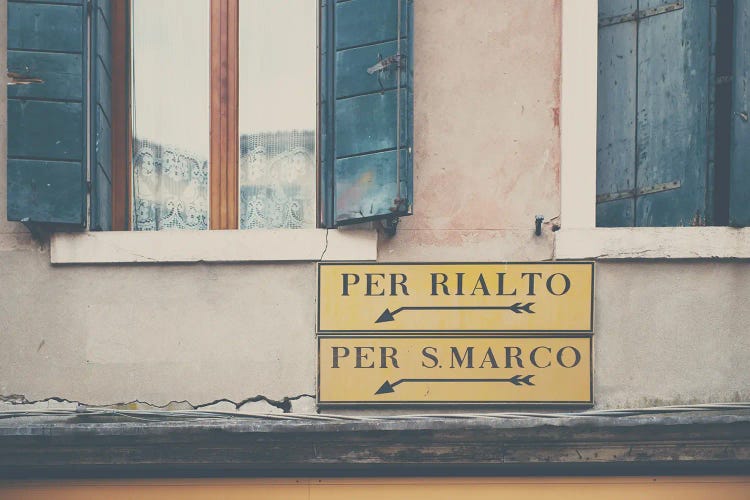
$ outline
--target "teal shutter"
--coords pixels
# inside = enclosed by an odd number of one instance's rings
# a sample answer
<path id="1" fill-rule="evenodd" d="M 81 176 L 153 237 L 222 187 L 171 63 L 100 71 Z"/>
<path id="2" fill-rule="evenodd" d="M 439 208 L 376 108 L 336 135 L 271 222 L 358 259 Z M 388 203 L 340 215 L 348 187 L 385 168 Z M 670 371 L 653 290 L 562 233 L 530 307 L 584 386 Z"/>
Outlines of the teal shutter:
<path id="1" fill-rule="evenodd" d="M 730 173 L 730 197 L 729 224 L 733 226 L 750 226 L 750 85 L 750 0 L 735 0 L 734 7 L 734 53 L 731 118 Z"/>
<path id="2" fill-rule="evenodd" d="M 112 134 L 111 121 L 111 63 L 110 0 L 94 0 L 92 20 L 92 79 L 91 94 L 92 98 L 91 117 L 93 139 L 91 143 L 91 230 L 111 230 L 112 212 L 112 166 L 111 139 Z"/>
<path id="3" fill-rule="evenodd" d="M 690 0 L 675 2 L 660 0 L 599 0 L 598 119 L 597 148 L 597 226 L 683 226 L 704 224 L 709 217 L 707 179 L 712 150 L 710 119 L 713 87 L 711 57 L 711 7 L 709 2 Z"/>
<path id="4" fill-rule="evenodd" d="M 86 85 L 87 12 L 82 0 L 50 1 L 41 2 L 8 0 L 7 54 L 9 78 L 7 112 L 8 121 L 7 204 L 8 219 L 27 222 L 85 226 L 86 212 Z"/>
<path id="5" fill-rule="evenodd" d="M 323 0 L 321 6 L 323 39 L 321 78 L 321 157 L 324 193 L 323 221 L 327 227 L 410 214 L 412 209 L 413 74 L 412 41 L 413 12 L 411 0 L 349 0 L 345 1 Z"/>

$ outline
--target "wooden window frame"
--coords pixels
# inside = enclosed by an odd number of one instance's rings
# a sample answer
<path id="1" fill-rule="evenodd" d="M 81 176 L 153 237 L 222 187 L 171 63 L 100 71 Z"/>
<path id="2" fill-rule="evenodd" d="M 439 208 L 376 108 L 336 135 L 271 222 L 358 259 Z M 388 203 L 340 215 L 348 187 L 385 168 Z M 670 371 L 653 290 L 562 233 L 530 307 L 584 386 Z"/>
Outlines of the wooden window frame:
<path id="1" fill-rule="evenodd" d="M 210 230 L 238 229 L 239 213 L 238 197 L 239 183 L 239 0 L 210 0 L 210 123 L 209 204 Z M 130 36 L 130 10 L 131 0 L 112 0 L 113 20 L 112 50 L 113 70 L 112 99 L 113 112 L 112 163 L 113 168 L 112 225 L 113 230 L 130 230 L 132 214 L 132 131 L 129 40 Z"/>

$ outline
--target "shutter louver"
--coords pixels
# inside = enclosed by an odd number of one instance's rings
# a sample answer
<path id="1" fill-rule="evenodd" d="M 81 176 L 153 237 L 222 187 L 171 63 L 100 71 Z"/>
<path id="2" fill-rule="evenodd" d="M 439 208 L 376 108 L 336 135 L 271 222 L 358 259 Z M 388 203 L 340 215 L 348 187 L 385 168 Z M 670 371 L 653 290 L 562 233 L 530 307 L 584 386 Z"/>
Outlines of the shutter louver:
<path id="1" fill-rule="evenodd" d="M 322 2 L 325 39 L 321 80 L 322 149 L 321 154 L 324 183 L 327 187 L 324 220 L 327 227 L 410 214 L 412 207 L 412 31 L 413 13 L 411 0 L 350 0 L 343 2 Z"/>
<path id="2" fill-rule="evenodd" d="M 8 160 L 7 165 L 8 219 L 22 222 L 62 224 L 71 227 L 84 227 L 86 219 L 86 48 L 87 18 L 85 6 L 81 0 L 71 0 L 62 4 L 9 0 L 7 37 L 9 82 L 8 89 Z"/>

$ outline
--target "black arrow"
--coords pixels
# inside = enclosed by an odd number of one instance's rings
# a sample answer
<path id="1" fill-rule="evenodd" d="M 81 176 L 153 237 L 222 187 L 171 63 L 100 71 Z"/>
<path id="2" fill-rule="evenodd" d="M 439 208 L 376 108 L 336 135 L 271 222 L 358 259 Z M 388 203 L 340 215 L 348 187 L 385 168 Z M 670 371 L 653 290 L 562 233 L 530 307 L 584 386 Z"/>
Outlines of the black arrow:
<path id="1" fill-rule="evenodd" d="M 535 313 L 530 307 L 535 304 L 531 302 L 524 304 L 518 302 L 508 306 L 415 306 L 411 307 L 407 306 L 398 308 L 392 311 L 386 308 L 382 314 L 375 320 L 375 323 L 394 321 L 394 316 L 402 311 L 409 310 L 509 310 L 517 314 L 526 313 Z"/>
<path id="2" fill-rule="evenodd" d="M 506 379 L 400 379 L 393 383 L 386 380 L 375 393 L 375 395 L 395 392 L 394 387 L 405 382 L 422 382 L 426 383 L 457 382 L 508 382 L 517 386 L 526 385 L 532 386 L 535 385 L 531 380 L 535 375 L 528 375 L 524 376 L 516 375 Z"/>

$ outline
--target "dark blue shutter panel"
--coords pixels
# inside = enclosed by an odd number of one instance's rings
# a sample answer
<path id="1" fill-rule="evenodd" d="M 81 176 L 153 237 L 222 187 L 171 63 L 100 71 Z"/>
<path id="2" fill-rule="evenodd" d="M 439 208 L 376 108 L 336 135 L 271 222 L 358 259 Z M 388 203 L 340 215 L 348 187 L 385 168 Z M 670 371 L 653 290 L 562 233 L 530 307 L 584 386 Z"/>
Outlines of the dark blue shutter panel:
<path id="1" fill-rule="evenodd" d="M 324 0 L 322 4 L 324 43 L 321 82 L 321 138 L 321 155 L 325 196 L 324 201 L 324 222 L 327 227 L 395 216 L 409 215 L 412 210 L 413 77 L 412 38 L 413 9 L 411 0 L 354 0 L 342 1 Z"/>
<path id="2" fill-rule="evenodd" d="M 91 200 L 91 230 L 111 230 L 112 214 L 112 167 L 111 139 L 112 133 L 111 118 L 111 31 L 110 0 L 94 0 L 92 20 L 92 95 L 91 118 L 93 139 L 91 143 L 91 181 L 92 185 Z"/>
<path id="3" fill-rule="evenodd" d="M 707 217 L 707 177 L 712 145 L 710 129 L 712 80 L 710 22 L 710 3 L 702 1 L 671 2 L 662 0 L 600 0 L 597 165 L 597 226 L 684 226 L 705 224 Z"/>
<path id="4" fill-rule="evenodd" d="M 8 115 L 7 211 L 9 220 L 70 225 L 77 227 L 85 226 L 86 214 L 86 83 L 87 12 L 82 0 L 72 0 L 61 3 L 8 0 L 7 54 L 9 78 L 7 111 Z"/>
<path id="5" fill-rule="evenodd" d="M 750 226 L 750 220 L 750 0 L 735 0 L 734 7 L 735 24 L 734 29 L 734 51 L 731 128 L 730 165 L 730 204 L 729 223 L 733 226 Z"/>

